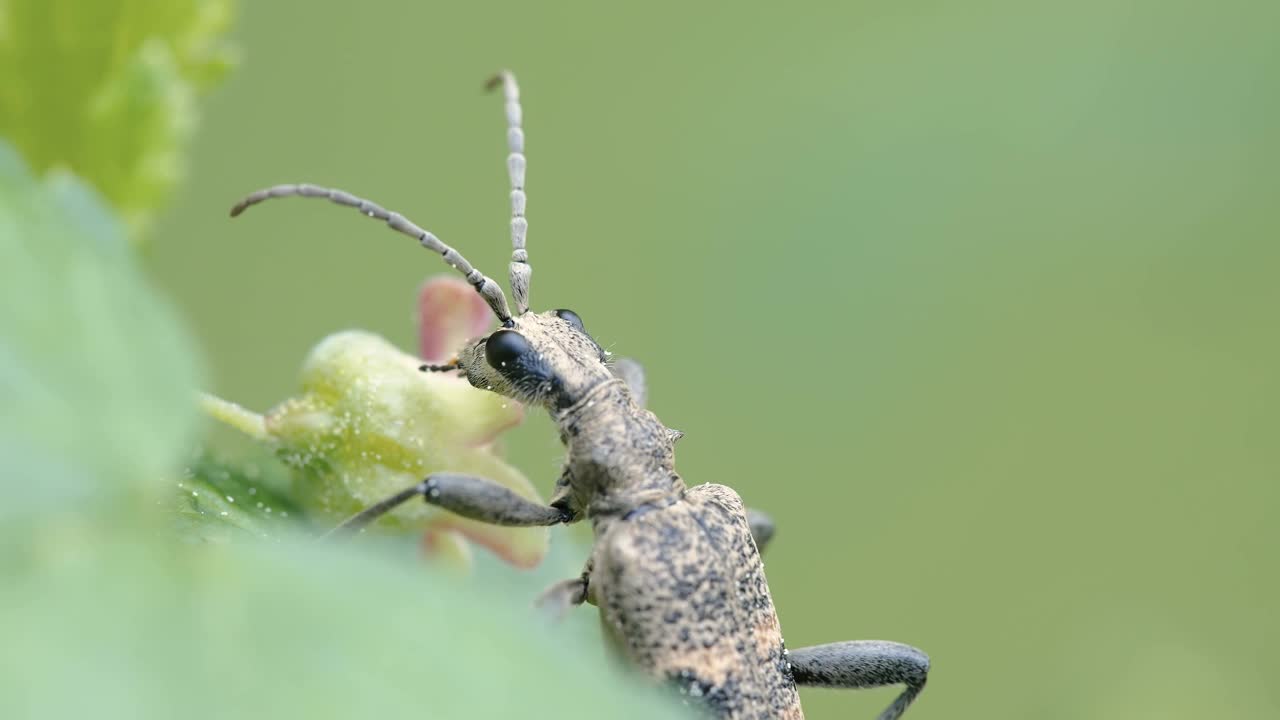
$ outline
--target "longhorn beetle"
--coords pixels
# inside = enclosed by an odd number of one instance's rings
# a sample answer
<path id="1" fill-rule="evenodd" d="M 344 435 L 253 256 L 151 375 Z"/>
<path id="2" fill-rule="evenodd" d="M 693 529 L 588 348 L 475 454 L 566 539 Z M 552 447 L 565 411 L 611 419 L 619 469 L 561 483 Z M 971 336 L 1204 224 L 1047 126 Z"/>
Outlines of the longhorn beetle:
<path id="1" fill-rule="evenodd" d="M 688 487 L 674 468 L 674 444 L 681 436 L 644 408 L 645 387 L 642 369 L 630 361 L 609 362 L 608 354 L 589 336 L 579 315 L 569 310 L 529 312 L 530 268 L 526 246 L 524 134 L 518 88 L 513 74 L 503 71 L 487 84 L 504 90 L 508 130 L 512 252 L 509 268 L 514 314 L 500 286 L 471 265 L 461 254 L 401 215 L 343 191 L 306 184 L 273 186 L 248 195 L 231 209 L 232 217 L 267 199 L 290 196 L 316 197 L 354 208 L 415 239 L 464 275 L 493 311 L 502 327 L 485 337 L 467 342 L 446 365 L 423 365 L 424 372 L 460 372 L 473 385 L 547 410 L 558 427 L 567 456 L 551 502 L 544 507 L 485 478 L 435 472 L 419 483 L 360 512 L 334 531 L 356 531 L 404 502 L 417 497 L 465 517 L 505 526 L 548 526 L 591 520 L 595 543 L 582 575 L 549 587 L 538 602 L 557 615 L 585 602 L 598 606 L 604 624 L 633 664 L 653 677 L 674 682 L 685 695 L 698 698 L 713 717 L 729 719 L 803 718 L 796 685 L 865 688 L 902 683 L 906 688 L 878 718 L 897 719 L 925 687 L 929 658 L 917 648 L 886 641 L 850 641 L 786 650 L 759 554 L 772 534 L 773 525 L 766 515 L 747 510 L 734 490 L 718 483 Z"/>

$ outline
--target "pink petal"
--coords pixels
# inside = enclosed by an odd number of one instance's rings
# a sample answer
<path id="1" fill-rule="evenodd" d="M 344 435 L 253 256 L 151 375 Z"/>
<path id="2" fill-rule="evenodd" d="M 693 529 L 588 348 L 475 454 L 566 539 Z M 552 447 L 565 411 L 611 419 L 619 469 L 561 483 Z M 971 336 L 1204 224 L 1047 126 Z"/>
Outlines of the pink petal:
<path id="1" fill-rule="evenodd" d="M 469 570 L 472 565 L 472 558 L 470 546 L 463 535 L 453 530 L 438 528 L 429 523 L 423 534 L 420 546 L 424 555 L 432 560 L 441 561 L 454 568 L 461 570 Z"/>
<path id="2" fill-rule="evenodd" d="M 541 527 L 503 527 L 464 518 L 448 513 L 442 513 L 432 518 L 427 532 L 423 538 L 423 550 L 428 553 L 435 549 L 432 544 L 439 541 L 439 537 L 427 537 L 433 533 L 450 532 L 486 549 L 511 566 L 526 570 L 537 567 L 545 556 L 549 545 L 549 529 Z"/>
<path id="3" fill-rule="evenodd" d="M 440 275 L 428 279 L 420 289 L 418 297 L 418 314 L 420 349 L 420 357 L 427 362 L 442 363 L 452 358 L 458 349 L 466 340 L 486 334 L 494 319 L 492 312 L 474 288 L 462 279 L 449 275 Z"/>

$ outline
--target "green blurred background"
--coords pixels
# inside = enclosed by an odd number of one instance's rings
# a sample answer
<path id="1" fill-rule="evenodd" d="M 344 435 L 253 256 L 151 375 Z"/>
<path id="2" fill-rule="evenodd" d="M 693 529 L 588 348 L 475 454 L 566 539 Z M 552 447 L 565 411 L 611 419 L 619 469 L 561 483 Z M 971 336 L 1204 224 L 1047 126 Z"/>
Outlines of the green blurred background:
<path id="1" fill-rule="evenodd" d="M 481 94 L 482 81 L 501 66 L 517 71 L 525 97 L 534 307 L 573 307 L 603 344 L 647 365 L 654 411 L 683 432 L 678 467 L 690 483 L 725 482 L 779 521 L 768 572 L 790 646 L 853 638 L 892 638 L 921 646 L 935 659 L 930 688 L 908 717 L 1177 718 L 1275 716 L 1277 598 L 1277 327 L 1280 4 L 1187 2 L 697 4 L 300 2 L 243 3 L 235 35 L 245 62 L 206 106 L 186 184 L 154 230 L 147 262 L 197 330 L 218 392 L 261 410 L 292 393 L 300 360 L 319 337 L 345 327 L 368 328 L 414 348 L 411 302 L 418 283 L 443 267 L 408 241 L 338 208 L 295 202 L 265 207 L 232 224 L 225 211 L 243 193 L 269 183 L 307 181 L 340 186 L 408 214 L 497 277 L 508 259 L 504 126 L 499 98 Z M 560 453 L 551 425 L 540 416 L 512 434 L 512 459 L 549 494 Z M 805 707 L 813 718 L 872 718 L 892 694 L 805 690 Z"/>

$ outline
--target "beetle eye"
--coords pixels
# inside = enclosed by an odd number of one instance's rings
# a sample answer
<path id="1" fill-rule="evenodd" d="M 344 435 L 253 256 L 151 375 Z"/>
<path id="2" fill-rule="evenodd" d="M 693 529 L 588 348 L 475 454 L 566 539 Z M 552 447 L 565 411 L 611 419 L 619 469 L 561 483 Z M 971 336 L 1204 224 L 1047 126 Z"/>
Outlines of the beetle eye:
<path id="1" fill-rule="evenodd" d="M 554 314 L 567 322 L 581 332 L 585 332 L 585 328 L 582 319 L 576 313 L 571 310 L 565 309 L 554 310 Z"/>
<path id="2" fill-rule="evenodd" d="M 490 336 L 486 342 L 485 355 L 487 361 L 491 367 L 498 369 L 506 367 L 528 352 L 532 350 L 530 343 L 519 333 L 513 330 L 499 330 Z"/>

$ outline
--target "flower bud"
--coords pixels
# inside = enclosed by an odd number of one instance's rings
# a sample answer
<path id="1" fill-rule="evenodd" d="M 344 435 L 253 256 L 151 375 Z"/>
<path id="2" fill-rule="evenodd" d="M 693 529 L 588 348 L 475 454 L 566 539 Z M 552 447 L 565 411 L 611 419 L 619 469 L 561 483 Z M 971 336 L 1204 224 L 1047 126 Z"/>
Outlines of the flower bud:
<path id="1" fill-rule="evenodd" d="M 278 454 L 293 470 L 295 499 L 316 516 L 336 522 L 416 483 L 435 471 L 469 474 L 493 480 L 532 500 L 540 501 L 529 480 L 494 453 L 494 437 L 522 419 L 522 407 L 514 401 L 475 389 L 454 373 L 421 373 L 419 359 L 403 352 L 378 335 L 360 331 L 344 331 L 326 338 L 310 352 L 301 375 L 302 394 L 277 406 L 265 415 L 265 432 L 278 443 Z M 429 522 L 433 531 L 453 530 L 486 547 L 513 564 L 527 568 L 539 562 L 547 546 L 547 531 L 543 528 L 502 528 L 461 518 L 421 502 L 410 501 L 378 522 L 387 527 L 426 527 Z"/>

